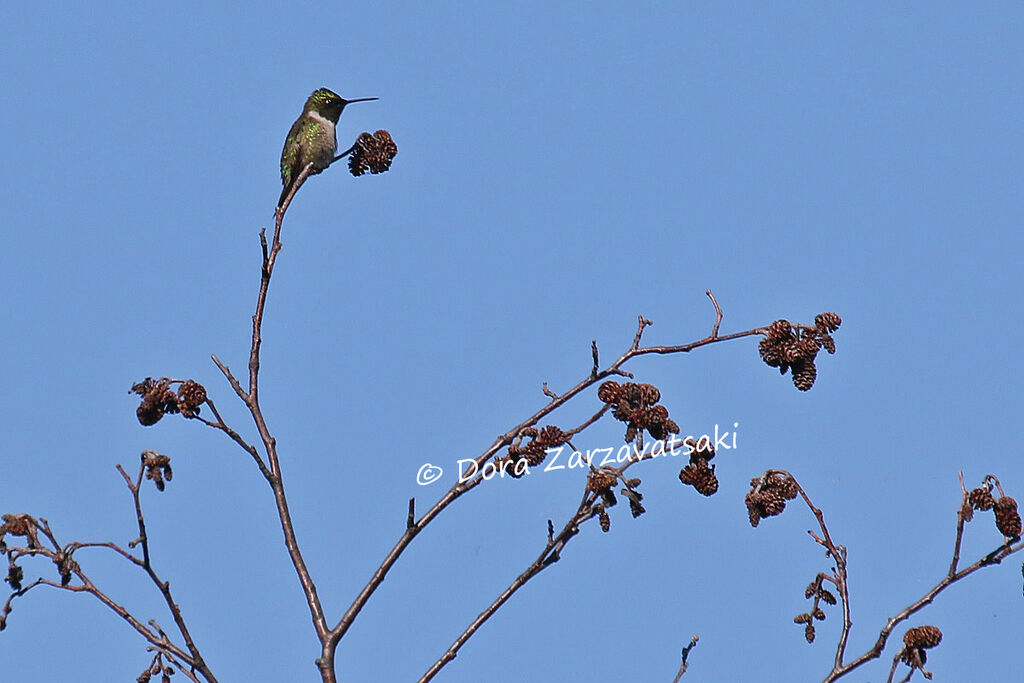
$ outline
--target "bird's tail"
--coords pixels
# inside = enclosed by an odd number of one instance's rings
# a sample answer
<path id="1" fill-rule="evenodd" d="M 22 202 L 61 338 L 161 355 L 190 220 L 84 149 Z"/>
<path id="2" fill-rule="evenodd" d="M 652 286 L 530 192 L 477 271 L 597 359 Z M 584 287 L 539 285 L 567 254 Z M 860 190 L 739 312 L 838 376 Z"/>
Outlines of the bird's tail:
<path id="1" fill-rule="evenodd" d="M 280 208 L 284 202 L 287 196 L 291 189 L 291 183 L 285 184 L 283 188 L 277 204 L 277 208 Z"/>

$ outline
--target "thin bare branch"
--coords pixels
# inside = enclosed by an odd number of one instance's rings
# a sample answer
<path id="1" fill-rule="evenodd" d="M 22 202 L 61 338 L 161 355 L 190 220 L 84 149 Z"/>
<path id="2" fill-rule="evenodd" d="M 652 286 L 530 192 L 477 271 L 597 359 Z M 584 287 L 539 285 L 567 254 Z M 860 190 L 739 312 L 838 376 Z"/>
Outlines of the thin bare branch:
<path id="1" fill-rule="evenodd" d="M 638 327 L 634 339 L 630 348 L 632 351 L 636 351 L 639 347 L 640 342 L 645 329 L 648 326 L 653 325 L 653 321 L 645 319 L 642 315 L 638 317 Z"/>
<path id="2" fill-rule="evenodd" d="M 221 362 L 215 354 L 211 354 L 212 360 L 228 381 L 231 386 L 242 401 L 248 405 L 249 399 L 249 395 L 242 387 L 237 378 L 233 375 L 228 366 Z"/>
<path id="3" fill-rule="evenodd" d="M 575 436 L 594 424 L 605 414 L 612 408 L 612 404 L 604 404 L 593 416 L 583 423 L 570 431 L 564 433 L 569 437 Z"/>
<path id="4" fill-rule="evenodd" d="M 947 576 L 951 576 L 955 575 L 960 559 L 960 555 L 963 535 L 966 522 L 964 510 L 969 509 L 968 492 L 964 483 L 963 472 L 959 470 L 958 477 L 962 495 L 961 507 L 957 515 L 958 521 L 955 541 L 949 570 Z"/>
<path id="5" fill-rule="evenodd" d="M 709 288 L 705 293 L 709 298 L 715 309 L 716 313 L 716 318 L 710 338 L 717 338 L 720 325 L 723 318 L 723 314 L 719 305 L 715 297 Z"/>
<path id="6" fill-rule="evenodd" d="M 146 452 L 144 452 L 137 476 L 133 482 L 120 464 L 116 467 L 122 475 L 131 493 L 136 514 L 139 538 L 143 553 L 142 567 L 160 592 L 191 656 L 187 658 L 191 667 L 200 671 L 211 683 L 215 683 L 216 679 L 206 664 L 190 633 L 180 608 L 172 597 L 169 582 L 161 580 L 152 567 L 149 543 L 140 497 L 141 485 L 144 473 Z"/>
<path id="7" fill-rule="evenodd" d="M 259 402 L 259 376 L 263 321 L 270 283 L 278 255 L 282 247 L 281 234 L 284 217 L 296 192 L 313 172 L 313 164 L 309 163 L 303 168 L 275 213 L 275 222 L 272 239 L 268 245 L 266 230 L 261 230 L 260 239 L 262 258 L 261 276 L 255 312 L 252 318 L 252 332 L 248 366 L 248 389 L 243 389 L 240 383 L 217 357 L 213 356 L 214 362 L 229 381 L 236 393 L 248 408 L 263 444 L 269 467 L 263 465 L 261 458 L 256 458 L 257 463 L 272 489 L 287 550 L 305 596 L 315 630 L 322 645 L 322 655 L 316 662 L 324 683 L 333 683 L 336 679 L 334 668 L 334 652 L 337 644 L 330 642 L 328 626 L 317 590 L 304 559 L 296 537 L 283 482 L 276 442 L 268 427 Z M 232 438 L 251 454 L 255 455 L 241 439 Z M 219 425 L 212 425 L 232 436 L 218 417 Z"/>
<path id="8" fill-rule="evenodd" d="M 681 654 L 681 663 L 673 682 L 674 683 L 678 683 L 686 672 L 688 668 L 688 657 L 690 652 L 697 644 L 700 638 L 696 634 L 691 637 L 689 644 L 683 647 Z"/>
<path id="9" fill-rule="evenodd" d="M 886 683 L 892 683 L 899 663 L 900 657 L 900 652 L 897 652 L 893 659 Z"/>
<path id="10" fill-rule="evenodd" d="M 72 552 L 81 548 L 106 548 L 112 550 L 126 559 L 136 566 L 143 567 L 144 562 L 119 546 L 112 542 L 73 542 L 68 544 L 67 551 Z"/>
<path id="11" fill-rule="evenodd" d="M 812 503 L 807 493 L 792 474 L 784 470 L 769 470 L 765 475 L 778 474 L 786 476 L 794 482 L 801 497 L 816 519 L 821 531 L 821 538 L 812 531 L 807 531 L 819 544 L 826 548 L 828 554 L 836 563 L 835 571 L 830 578 L 838 590 L 843 612 L 843 624 L 834 659 L 834 668 L 841 668 L 852 624 L 850 601 L 847 578 L 847 550 L 844 546 L 835 544 L 832 538 L 825 521 L 823 512 Z"/>
<path id="12" fill-rule="evenodd" d="M 220 415 L 211 399 L 207 398 L 207 403 L 217 420 L 216 422 L 208 420 L 198 415 L 195 417 L 205 424 L 224 433 L 249 454 L 253 459 L 264 478 L 270 483 L 272 480 L 272 474 L 266 466 L 256 447 L 247 442 L 234 430 L 227 425 Z"/>

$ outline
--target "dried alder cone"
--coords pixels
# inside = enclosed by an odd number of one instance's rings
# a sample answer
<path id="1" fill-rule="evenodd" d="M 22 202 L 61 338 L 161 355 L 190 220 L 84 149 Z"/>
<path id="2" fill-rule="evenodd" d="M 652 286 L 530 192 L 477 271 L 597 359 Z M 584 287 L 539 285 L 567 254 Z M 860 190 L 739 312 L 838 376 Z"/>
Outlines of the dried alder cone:
<path id="1" fill-rule="evenodd" d="M 164 455 L 148 450 L 142 452 L 142 463 L 145 468 L 145 477 L 153 481 L 159 491 L 165 490 L 165 481 L 171 481 L 173 477 L 169 456 Z"/>
<path id="2" fill-rule="evenodd" d="M 547 456 L 547 450 L 560 447 L 568 441 L 569 435 L 556 426 L 550 425 L 539 430 L 532 427 L 524 428 L 508 447 L 508 456 L 502 460 L 508 465 L 503 465 L 501 461 L 497 463 L 503 470 L 514 478 L 519 478 L 528 471 L 519 464 L 524 461 L 527 466 L 532 467 L 540 465 Z M 524 445 L 523 439 L 529 439 Z"/>
<path id="3" fill-rule="evenodd" d="M 986 487 L 979 487 L 971 491 L 968 495 L 968 501 L 975 510 L 986 511 L 993 508 L 995 501 L 990 488 Z"/>
<path id="4" fill-rule="evenodd" d="M 805 598 L 809 599 L 813 597 L 817 598 L 829 605 L 837 605 L 837 600 L 835 595 L 823 587 L 820 580 L 817 580 L 808 585 L 808 586 L 805 590 Z"/>
<path id="5" fill-rule="evenodd" d="M 393 159 L 397 154 L 398 149 L 389 132 L 382 129 L 372 134 L 364 132 L 357 139 L 348 161 L 350 173 L 357 177 L 366 173 L 377 174 L 385 172 L 389 169 Z"/>
<path id="6" fill-rule="evenodd" d="M 200 414 L 200 406 L 207 401 L 206 389 L 200 384 L 192 380 L 172 380 L 167 378 L 155 379 L 147 377 L 146 379 L 133 385 L 130 391 L 143 397 L 136 413 L 139 422 L 144 426 L 153 426 L 166 414 L 180 413 L 187 418 L 194 418 Z M 180 384 L 176 393 L 172 388 L 171 384 Z"/>
<path id="7" fill-rule="evenodd" d="M 841 326 L 841 317 L 832 311 L 816 315 L 814 327 L 793 324 L 785 320 L 777 320 L 768 327 L 766 335 L 759 345 L 759 350 L 762 360 L 771 367 L 778 367 L 783 375 L 789 369 L 794 384 L 800 391 L 808 391 L 814 384 L 817 374 L 815 359 L 819 350 L 823 348 L 830 354 L 834 354 L 836 350 L 835 342 L 831 334 Z"/>
<path id="8" fill-rule="evenodd" d="M 833 594 L 822 586 L 823 575 L 819 575 L 805 590 L 805 599 L 813 599 L 812 607 L 806 612 L 794 616 L 794 622 L 798 624 L 805 624 L 805 637 L 808 643 L 813 643 L 815 636 L 815 628 L 812 620 L 825 620 L 826 614 L 819 606 L 819 602 L 824 602 L 829 605 L 837 605 L 837 599 Z"/>
<path id="9" fill-rule="evenodd" d="M 587 489 L 596 493 L 603 499 L 604 504 L 608 507 L 613 506 L 618 502 L 612 489 L 616 484 L 618 477 L 615 471 L 609 468 L 600 468 L 602 469 L 592 471 L 588 474 L 587 485 Z"/>
<path id="10" fill-rule="evenodd" d="M 630 509 L 633 518 L 636 518 L 645 513 L 647 511 L 642 504 L 643 494 L 631 488 L 626 487 L 619 491 L 629 499 Z"/>
<path id="11" fill-rule="evenodd" d="M 26 537 L 28 548 L 34 548 L 38 547 L 38 540 L 35 533 L 34 523 L 31 517 L 25 514 L 5 514 L 1 516 L 5 523 L 0 526 L 0 552 L 3 552 L 4 544 L 4 536 L 8 534 L 17 537 Z"/>
<path id="12" fill-rule="evenodd" d="M 589 472 L 586 489 L 595 493 L 600 500 L 594 504 L 602 530 L 606 532 L 610 530 L 610 519 L 607 513 L 606 508 L 616 505 L 618 501 L 613 488 L 619 480 L 621 475 L 611 467 L 603 467 L 599 469 L 593 469 Z M 642 503 L 644 497 L 642 493 L 635 489 L 641 484 L 640 478 L 632 478 L 624 481 L 625 487 L 620 489 L 620 493 L 628 499 L 632 516 L 636 518 L 647 512 Z"/>
<path id="13" fill-rule="evenodd" d="M 187 380 L 181 384 L 177 393 L 177 401 L 180 412 L 187 417 L 192 417 L 199 414 L 200 406 L 207 401 L 206 389 L 202 385 L 192 380 Z"/>
<path id="14" fill-rule="evenodd" d="M 162 664 L 159 656 L 153 660 L 155 661 L 150 665 L 136 678 L 136 683 L 150 683 L 154 676 L 160 675 L 161 683 L 169 683 L 172 675 L 176 672 L 171 666 Z"/>
<path id="15" fill-rule="evenodd" d="M 973 520 L 974 511 L 993 511 L 997 529 L 1006 537 L 1015 539 L 1020 537 L 1022 533 L 1022 520 L 1018 510 L 1018 506 L 1015 499 L 1002 493 L 1001 486 L 999 490 L 1000 495 L 997 499 L 992 492 L 993 486 L 999 486 L 996 478 L 990 475 L 985 478 L 983 485 L 967 493 L 960 514 L 965 521 L 969 522 Z"/>
<path id="16" fill-rule="evenodd" d="M 24 579 L 24 574 L 23 569 L 19 566 L 14 564 L 10 564 L 8 573 L 5 580 L 11 587 L 12 590 L 19 591 L 23 588 L 22 582 Z"/>
<path id="17" fill-rule="evenodd" d="M 54 564 L 57 566 L 58 572 L 61 578 L 61 585 L 66 586 L 69 584 L 73 573 L 80 571 L 80 567 L 77 562 L 72 559 L 71 553 L 59 552 L 53 559 Z"/>
<path id="18" fill-rule="evenodd" d="M 690 463 L 681 469 L 678 476 L 682 484 L 693 486 L 701 495 L 710 496 L 718 491 L 719 483 L 715 474 L 715 466 L 707 464 L 715 455 L 714 448 L 706 436 L 695 442 L 691 437 L 683 442 L 690 450 Z"/>
<path id="19" fill-rule="evenodd" d="M 942 636 L 941 630 L 935 626 L 928 625 L 910 628 L 904 636 L 905 647 L 900 659 L 906 664 L 914 668 L 921 668 L 926 663 L 927 657 L 925 650 L 936 646 L 940 643 Z M 931 674 L 925 673 L 926 678 L 931 678 Z"/>
<path id="20" fill-rule="evenodd" d="M 932 648 L 938 645 L 941 641 L 942 637 L 942 633 L 940 629 L 934 626 L 927 625 L 912 628 L 908 630 L 904 636 L 904 643 L 908 647 Z"/>
<path id="21" fill-rule="evenodd" d="M 15 563 L 16 557 L 15 553 L 19 548 L 9 548 L 6 542 L 6 536 L 19 537 L 25 537 L 25 550 L 37 550 L 41 548 L 36 529 L 37 522 L 30 516 L 26 514 L 4 514 L 2 518 L 4 522 L 0 527 L 0 555 L 8 554 L 9 566 L 5 580 L 15 592 L 23 589 L 24 572 L 21 567 Z M 9 606 L 0 616 L 0 631 L 6 627 L 6 618 L 9 611 Z M 63 580 L 65 566 L 61 566 Z"/>
<path id="22" fill-rule="evenodd" d="M 656 440 L 664 440 L 671 434 L 678 434 L 680 430 L 678 424 L 669 417 L 668 409 L 661 405 L 655 405 L 660 401 L 661 395 L 657 387 L 647 384 L 629 382 L 622 384 L 610 380 L 603 383 L 598 389 L 598 397 L 602 402 L 613 406 L 613 417 L 627 424 L 625 441 L 630 442 L 636 439 L 639 433 L 645 430 Z"/>
<path id="23" fill-rule="evenodd" d="M 751 480 L 751 489 L 746 495 L 745 500 L 751 525 L 757 527 L 761 519 L 781 514 L 785 508 L 786 501 L 794 499 L 799 494 L 799 489 L 795 481 L 788 476 L 778 473 L 770 473 Z"/>
<path id="24" fill-rule="evenodd" d="M 165 378 L 157 380 L 147 377 L 146 379 L 133 385 L 130 391 L 142 396 L 142 400 L 137 410 L 137 417 L 140 423 L 145 426 L 151 426 L 157 423 L 165 413 L 178 413 L 177 396 L 170 388 L 170 380 Z"/>
<path id="25" fill-rule="evenodd" d="M 994 504 L 995 517 L 997 529 L 1005 536 L 1014 538 L 1020 537 L 1022 530 L 1022 521 L 1018 509 L 1016 501 L 1012 498 L 1008 496 L 1001 496 Z"/>

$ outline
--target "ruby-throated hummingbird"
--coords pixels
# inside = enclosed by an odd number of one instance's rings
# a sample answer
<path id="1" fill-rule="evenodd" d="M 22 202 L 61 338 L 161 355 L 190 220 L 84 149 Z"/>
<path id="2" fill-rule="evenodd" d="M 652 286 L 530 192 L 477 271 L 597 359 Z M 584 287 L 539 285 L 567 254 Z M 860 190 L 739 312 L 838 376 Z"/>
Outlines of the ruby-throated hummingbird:
<path id="1" fill-rule="evenodd" d="M 346 100 L 327 88 L 320 88 L 312 93 L 306 101 L 302 113 L 289 130 L 283 149 L 281 159 L 281 176 L 284 187 L 278 203 L 280 207 L 296 179 L 308 163 L 314 163 L 311 175 L 320 173 L 336 160 L 335 154 L 337 150 L 336 125 L 343 110 L 347 104 L 379 99 L 375 97 Z"/>

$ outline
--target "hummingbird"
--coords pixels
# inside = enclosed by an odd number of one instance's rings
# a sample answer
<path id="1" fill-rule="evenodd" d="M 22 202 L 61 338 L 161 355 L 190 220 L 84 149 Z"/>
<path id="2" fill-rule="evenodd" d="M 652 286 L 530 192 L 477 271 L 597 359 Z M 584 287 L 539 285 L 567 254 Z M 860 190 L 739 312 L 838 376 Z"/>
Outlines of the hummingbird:
<path id="1" fill-rule="evenodd" d="M 314 163 L 311 175 L 320 173 L 336 160 L 348 154 L 351 149 L 335 158 L 337 148 L 336 125 L 345 106 L 351 103 L 376 100 L 374 97 L 346 100 L 327 88 L 319 88 L 310 95 L 304 105 L 302 113 L 289 130 L 281 155 L 281 174 L 283 189 L 278 204 L 280 208 L 291 189 L 294 182 L 308 163 Z"/>

